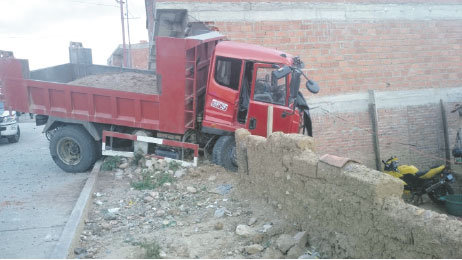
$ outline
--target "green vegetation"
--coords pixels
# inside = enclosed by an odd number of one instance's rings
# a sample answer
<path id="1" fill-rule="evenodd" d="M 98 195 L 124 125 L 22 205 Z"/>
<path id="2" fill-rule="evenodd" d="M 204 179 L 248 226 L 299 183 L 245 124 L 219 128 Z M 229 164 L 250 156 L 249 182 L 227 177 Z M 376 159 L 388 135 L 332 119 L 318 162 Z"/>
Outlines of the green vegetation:
<path id="1" fill-rule="evenodd" d="M 173 176 L 165 172 L 155 175 L 154 176 L 154 172 L 150 171 L 146 171 L 142 173 L 142 178 L 140 181 L 136 182 L 132 182 L 131 185 L 134 188 L 138 190 L 144 190 L 149 189 L 151 190 L 160 187 L 164 184 L 168 182 L 172 183 L 175 180 Z"/>
<path id="2" fill-rule="evenodd" d="M 118 167 L 118 166 L 121 162 L 121 157 L 117 156 L 108 156 L 110 157 L 106 157 L 101 167 L 102 170 L 105 171 L 110 171 Z"/>
<path id="3" fill-rule="evenodd" d="M 140 150 L 138 150 L 134 155 L 134 157 L 132 163 L 134 165 L 138 165 L 138 163 L 144 156 L 143 152 Z"/>
<path id="4" fill-rule="evenodd" d="M 169 169 L 175 172 L 177 170 L 181 168 L 181 164 L 178 162 L 174 161 L 170 161 L 168 167 L 169 165 Z"/>
<path id="5" fill-rule="evenodd" d="M 144 257 L 144 259 L 160 259 L 160 246 L 156 243 L 158 242 L 148 242 L 144 241 L 144 242 L 140 244 L 140 247 L 145 249 L 146 251 Z"/>

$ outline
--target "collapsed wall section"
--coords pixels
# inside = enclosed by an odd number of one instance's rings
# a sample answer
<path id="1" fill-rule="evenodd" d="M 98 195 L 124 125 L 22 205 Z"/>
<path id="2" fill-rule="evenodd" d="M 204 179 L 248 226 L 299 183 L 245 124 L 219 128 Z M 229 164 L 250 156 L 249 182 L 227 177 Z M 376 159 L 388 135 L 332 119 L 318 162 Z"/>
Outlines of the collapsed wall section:
<path id="1" fill-rule="evenodd" d="M 462 254 L 462 223 L 446 215 L 423 209 L 407 204 L 401 199 L 403 184 L 397 179 L 366 167 L 348 159 L 334 156 L 326 155 L 319 158 L 314 151 L 315 145 L 312 138 L 294 134 L 274 133 L 267 138 L 253 136 L 246 130 L 241 129 L 236 132 L 237 154 L 242 187 L 248 195 L 263 198 L 290 221 L 296 222 L 300 229 L 310 232 L 310 244 L 314 246 L 325 256 L 339 258 L 459 258 Z"/>

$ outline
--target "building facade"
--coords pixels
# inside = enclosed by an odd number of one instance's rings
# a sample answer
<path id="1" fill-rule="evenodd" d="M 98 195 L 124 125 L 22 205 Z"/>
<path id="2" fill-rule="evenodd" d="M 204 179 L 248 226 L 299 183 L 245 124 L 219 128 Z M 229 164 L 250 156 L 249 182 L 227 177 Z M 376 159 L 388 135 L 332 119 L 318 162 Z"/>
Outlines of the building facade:
<path id="1" fill-rule="evenodd" d="M 146 41 L 141 41 L 140 43 L 132 44 L 130 46 L 130 50 L 128 44 L 126 44 L 127 62 L 127 67 L 138 69 L 148 69 L 149 47 L 149 43 Z M 114 66 L 123 67 L 123 46 L 119 45 L 110 56 L 107 61 L 107 65 Z"/>

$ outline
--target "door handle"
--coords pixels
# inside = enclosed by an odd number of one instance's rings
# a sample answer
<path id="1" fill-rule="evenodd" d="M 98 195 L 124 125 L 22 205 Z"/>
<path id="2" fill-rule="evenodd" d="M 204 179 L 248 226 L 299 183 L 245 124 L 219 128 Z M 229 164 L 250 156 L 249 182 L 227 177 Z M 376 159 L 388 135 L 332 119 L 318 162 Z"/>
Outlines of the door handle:
<path id="1" fill-rule="evenodd" d="M 289 112 L 291 113 L 284 111 L 283 111 L 281 115 L 282 118 L 285 118 L 286 116 L 290 116 L 295 114 L 295 111 Z"/>
<path id="2" fill-rule="evenodd" d="M 257 121 L 256 118 L 250 118 L 249 127 L 250 130 L 252 130 L 256 128 Z"/>

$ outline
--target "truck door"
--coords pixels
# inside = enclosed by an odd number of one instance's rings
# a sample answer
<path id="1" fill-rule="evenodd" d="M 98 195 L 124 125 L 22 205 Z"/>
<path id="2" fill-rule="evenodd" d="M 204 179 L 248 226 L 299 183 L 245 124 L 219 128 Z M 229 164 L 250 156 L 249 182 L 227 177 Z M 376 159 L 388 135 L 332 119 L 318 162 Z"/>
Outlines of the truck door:
<path id="1" fill-rule="evenodd" d="M 205 120 L 213 122 L 217 124 L 232 126 L 235 120 L 236 108 L 239 97 L 239 87 L 241 76 L 242 64 L 242 60 L 223 57 L 217 57 L 212 73 L 212 76 L 209 82 L 209 89 L 207 95 L 205 110 Z"/>
<path id="2" fill-rule="evenodd" d="M 273 109 L 272 128 L 273 132 L 280 131 L 287 133 L 291 131 L 292 117 L 290 115 L 292 112 L 288 105 L 288 85 L 289 81 L 287 76 L 278 80 L 272 77 L 272 73 L 275 69 L 269 64 L 260 64 L 256 63 L 254 67 L 252 87 L 251 96 L 249 104 L 249 109 L 247 118 L 246 127 L 252 134 L 267 137 L 268 111 L 271 105 Z M 271 125 L 271 120 L 269 122 Z"/>

